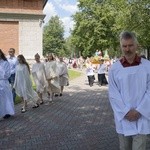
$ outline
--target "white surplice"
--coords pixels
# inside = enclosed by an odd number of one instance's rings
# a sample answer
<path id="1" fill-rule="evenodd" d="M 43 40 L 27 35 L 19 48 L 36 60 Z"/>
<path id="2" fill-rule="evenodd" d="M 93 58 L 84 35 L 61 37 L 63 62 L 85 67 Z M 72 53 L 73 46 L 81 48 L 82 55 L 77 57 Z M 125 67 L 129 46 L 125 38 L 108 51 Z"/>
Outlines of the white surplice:
<path id="1" fill-rule="evenodd" d="M 16 68 L 16 75 L 14 85 L 14 87 L 18 96 L 23 97 L 24 100 L 30 100 L 35 104 L 39 98 L 36 92 L 33 90 L 32 85 L 32 81 L 31 81 L 29 72 L 27 66 L 24 64 L 18 64 Z"/>
<path id="2" fill-rule="evenodd" d="M 58 62 L 59 72 L 59 85 L 62 86 L 67 86 L 69 82 L 68 81 L 69 76 L 68 75 L 68 71 L 67 66 L 65 62 Z"/>
<path id="3" fill-rule="evenodd" d="M 141 59 L 141 63 L 137 66 L 125 67 L 123 67 L 119 60 L 115 63 L 113 65 L 109 72 L 109 97 L 114 113 L 116 128 L 117 133 L 122 134 L 126 136 L 140 134 L 150 134 L 150 61 L 149 61 L 145 59 Z M 124 118 L 128 111 L 133 108 L 137 110 L 142 115 L 138 121 L 135 121 L 131 122 Z"/>
<path id="4" fill-rule="evenodd" d="M 14 105 L 12 92 L 8 79 L 10 76 L 10 65 L 8 61 L 3 61 L 5 60 L 0 59 L 0 117 L 2 117 L 6 115 L 7 114 L 14 115 Z"/>
<path id="5" fill-rule="evenodd" d="M 45 75 L 45 68 L 44 64 L 40 62 L 39 63 L 35 62 L 37 63 L 33 64 L 32 69 L 32 73 L 33 79 L 35 83 L 36 87 L 36 91 L 42 93 L 43 93 L 47 83 Z"/>
<path id="6" fill-rule="evenodd" d="M 45 65 L 46 79 L 49 79 L 54 78 L 52 80 L 48 82 L 48 88 L 47 86 L 48 91 L 52 91 L 54 93 L 59 93 L 60 92 L 59 79 L 59 70 L 58 65 L 56 61 L 48 61 L 48 63 L 47 61 Z"/>

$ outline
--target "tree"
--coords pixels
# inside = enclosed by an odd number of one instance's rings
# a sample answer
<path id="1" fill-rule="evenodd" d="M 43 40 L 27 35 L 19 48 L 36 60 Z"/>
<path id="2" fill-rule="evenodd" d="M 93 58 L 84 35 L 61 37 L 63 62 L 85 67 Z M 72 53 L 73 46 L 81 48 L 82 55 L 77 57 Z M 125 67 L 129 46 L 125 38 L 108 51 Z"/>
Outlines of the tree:
<path id="1" fill-rule="evenodd" d="M 79 0 L 79 12 L 78 12 L 73 16 L 74 20 L 76 23 L 75 27 L 72 33 L 73 37 L 72 40 L 77 49 L 81 49 L 84 56 L 90 56 L 94 53 L 96 49 L 104 50 L 108 48 L 109 50 L 109 54 L 113 57 L 120 54 L 119 49 L 119 42 L 118 37 L 120 32 L 124 30 L 133 31 L 137 34 L 140 42 L 140 45 L 144 48 L 149 49 L 150 38 L 150 5 L 149 0 L 113 0 Z"/>
<path id="2" fill-rule="evenodd" d="M 120 1 L 119 2 L 114 0 L 113 6 L 114 5 L 116 9 L 119 14 L 120 15 L 116 17 L 116 24 L 118 31 L 117 31 L 118 33 L 122 31 L 123 30 L 133 31 L 137 34 L 140 45 L 140 46 L 142 49 L 146 49 L 150 51 L 150 45 L 149 47 L 150 39 L 150 25 L 149 27 L 150 21 L 150 4 L 149 0 L 136 0 Z"/>
<path id="3" fill-rule="evenodd" d="M 78 6 L 80 11 L 74 15 L 74 19 L 76 23 L 75 30 L 74 28 L 73 35 L 73 41 L 75 45 L 76 45 L 78 49 L 82 49 L 82 55 L 85 56 L 90 56 L 94 54 L 96 50 L 97 49 L 102 50 L 102 51 L 109 48 L 111 46 L 115 47 L 114 46 L 116 43 L 116 37 L 114 33 L 113 31 L 112 33 L 113 27 L 113 26 L 115 23 L 115 18 L 114 20 L 115 14 L 113 9 L 114 8 L 110 6 L 107 0 L 107 2 L 100 0 L 95 1 L 95 0 L 82 0 L 78 1 L 80 2 Z"/>
<path id="4" fill-rule="evenodd" d="M 69 36 L 69 37 L 65 39 L 65 46 L 64 44 L 65 52 L 66 56 L 71 57 L 73 57 L 75 49 L 75 47 L 72 42 L 72 36 Z"/>
<path id="5" fill-rule="evenodd" d="M 60 20 L 58 16 L 53 16 L 55 17 L 51 17 L 51 18 L 44 28 L 43 41 L 43 52 L 45 56 L 48 53 L 55 53 L 57 55 L 65 55 L 64 46 L 64 36 L 63 38 L 64 34 L 64 28 L 61 21 Z"/>

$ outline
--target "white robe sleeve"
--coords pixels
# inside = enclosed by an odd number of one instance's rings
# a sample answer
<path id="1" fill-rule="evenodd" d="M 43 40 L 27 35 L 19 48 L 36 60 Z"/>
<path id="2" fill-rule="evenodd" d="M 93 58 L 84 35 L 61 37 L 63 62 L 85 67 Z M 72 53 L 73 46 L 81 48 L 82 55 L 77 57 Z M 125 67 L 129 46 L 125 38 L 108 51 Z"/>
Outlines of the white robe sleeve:
<path id="1" fill-rule="evenodd" d="M 4 79 L 4 75 L 5 73 L 4 69 L 0 66 L 0 79 Z"/>
<path id="2" fill-rule="evenodd" d="M 144 95 L 142 100 L 141 101 L 141 102 L 137 108 L 135 109 L 143 115 L 143 116 L 149 120 L 150 120 L 150 73 L 147 78 L 147 89 Z"/>
<path id="3" fill-rule="evenodd" d="M 51 77 L 55 77 L 53 78 L 59 77 L 59 70 L 58 63 L 55 61 L 54 61 L 52 66 L 51 73 Z"/>
<path id="4" fill-rule="evenodd" d="M 63 63 L 61 65 L 60 63 L 59 70 L 59 76 L 64 76 L 65 78 L 68 73 L 68 70 L 66 65 L 67 64 Z"/>
<path id="5" fill-rule="evenodd" d="M 109 99 L 113 110 L 115 115 L 117 118 L 117 120 L 122 121 L 120 120 L 124 119 L 125 116 L 130 109 L 130 108 L 127 107 L 124 103 L 121 96 L 120 92 L 114 79 L 114 77 L 113 70 L 110 70 L 109 73 Z"/>
<path id="6" fill-rule="evenodd" d="M 39 80 L 37 75 L 37 71 L 39 71 L 39 69 L 36 64 L 33 64 L 32 69 L 32 76 L 35 84 L 37 85 L 38 82 L 39 84 Z"/>
<path id="7" fill-rule="evenodd" d="M 0 79 L 8 79 L 10 76 L 10 66 L 8 62 L 6 61 L 5 60 L 4 69 L 1 65 L 0 68 Z"/>
<path id="8" fill-rule="evenodd" d="M 49 70 L 50 66 L 50 63 L 48 62 L 46 62 L 45 67 L 45 73 L 46 79 L 50 79 L 50 68 Z"/>

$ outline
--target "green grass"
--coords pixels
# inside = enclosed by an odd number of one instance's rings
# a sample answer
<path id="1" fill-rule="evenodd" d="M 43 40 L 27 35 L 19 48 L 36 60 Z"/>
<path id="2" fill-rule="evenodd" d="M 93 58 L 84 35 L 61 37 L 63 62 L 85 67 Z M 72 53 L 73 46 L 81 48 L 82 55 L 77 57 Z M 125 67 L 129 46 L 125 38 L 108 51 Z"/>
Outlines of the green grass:
<path id="1" fill-rule="evenodd" d="M 68 71 L 69 75 L 69 80 L 72 80 L 80 76 L 81 74 L 82 73 L 74 70 L 69 69 Z M 20 97 L 16 96 L 15 104 L 21 103 L 21 101 Z M 33 81 L 33 80 L 32 76 L 31 78 L 33 85 L 33 89 L 35 90 L 36 89 L 35 85 Z"/>
<path id="2" fill-rule="evenodd" d="M 69 80 L 72 80 L 80 76 L 81 74 L 82 73 L 74 70 L 68 70 L 69 76 Z"/>
<path id="3" fill-rule="evenodd" d="M 21 103 L 21 98 L 17 96 L 16 95 L 15 104 L 17 104 Z"/>

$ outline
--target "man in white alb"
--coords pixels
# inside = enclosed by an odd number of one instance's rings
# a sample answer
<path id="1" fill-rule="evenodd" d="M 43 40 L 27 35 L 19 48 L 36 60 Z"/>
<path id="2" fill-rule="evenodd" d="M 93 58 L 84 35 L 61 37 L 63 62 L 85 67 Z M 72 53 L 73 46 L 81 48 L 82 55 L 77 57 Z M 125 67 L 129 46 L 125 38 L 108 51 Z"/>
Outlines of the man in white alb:
<path id="1" fill-rule="evenodd" d="M 136 50 L 137 52 L 138 44 L 137 39 L 134 33 L 125 31 L 120 34 L 120 43 L 121 49 L 123 53 L 123 57 L 119 60 L 113 64 L 109 72 L 109 98 L 114 114 L 115 122 L 116 126 L 116 130 L 119 135 L 120 146 L 120 150 L 146 150 L 146 144 L 147 134 L 150 134 L 150 61 L 144 59 L 137 55 Z"/>

